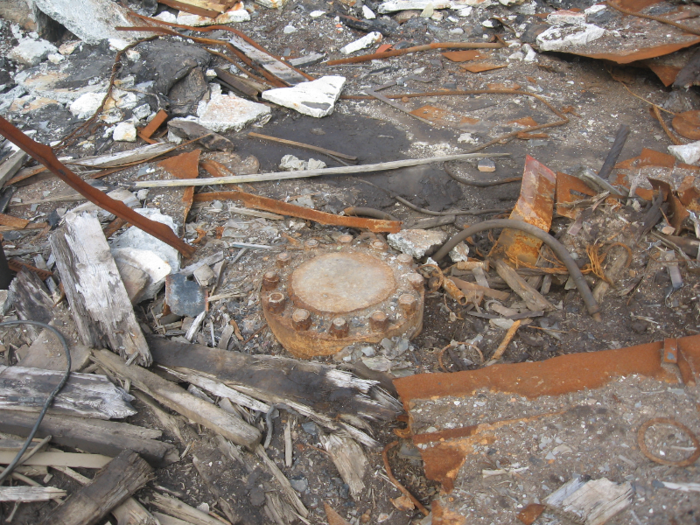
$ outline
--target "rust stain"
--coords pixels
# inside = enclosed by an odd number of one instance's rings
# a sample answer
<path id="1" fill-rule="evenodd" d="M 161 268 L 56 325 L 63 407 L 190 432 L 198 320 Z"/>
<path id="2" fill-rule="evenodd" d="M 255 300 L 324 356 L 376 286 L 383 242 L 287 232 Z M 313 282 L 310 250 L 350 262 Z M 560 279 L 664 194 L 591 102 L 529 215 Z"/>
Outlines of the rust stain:
<path id="1" fill-rule="evenodd" d="M 524 127 L 528 128 L 538 126 L 538 122 L 534 120 L 535 119 L 530 116 L 518 119 L 508 122 L 508 124 L 517 124 Z"/>
<path id="2" fill-rule="evenodd" d="M 517 518 L 526 525 L 532 525 L 546 509 L 545 505 L 534 503 L 530 504 L 518 514 Z"/>
<path id="3" fill-rule="evenodd" d="M 572 203 L 584 198 L 571 194 L 572 190 L 588 196 L 595 196 L 596 192 L 578 178 L 569 175 L 558 171 L 556 175 L 557 180 L 556 185 L 556 201 L 557 205 L 556 212 L 560 215 L 575 220 L 580 213 L 580 209 L 566 207 L 559 205 L 563 203 Z"/>
<path id="4" fill-rule="evenodd" d="M 695 186 L 696 177 L 688 175 L 679 186 L 677 192 L 680 202 L 685 206 L 692 211 L 700 211 L 700 204 L 699 200 L 700 196 L 700 192 Z"/>
<path id="5" fill-rule="evenodd" d="M 466 517 L 443 507 L 437 500 L 432 503 L 431 509 L 432 513 L 432 525 L 466 525 Z"/>
<path id="6" fill-rule="evenodd" d="M 524 221 L 548 232 L 551 225 L 556 184 L 556 175 L 547 167 L 528 155 L 526 159 L 521 187 L 520 196 L 509 218 Z M 520 231 L 506 229 L 502 231 L 497 242 L 489 253 L 491 257 L 507 257 L 513 260 L 518 260 L 534 265 L 537 261 L 542 241 Z"/>
<path id="7" fill-rule="evenodd" d="M 199 193 L 194 196 L 194 202 L 206 202 L 216 200 L 241 200 L 247 207 L 300 218 L 326 225 L 335 225 L 368 230 L 372 232 L 382 232 L 395 233 L 400 231 L 402 223 L 398 221 L 380 220 L 346 216 L 341 216 L 323 212 L 264 197 L 259 196 L 240 191 L 228 191 L 223 192 Z"/>
<path id="8" fill-rule="evenodd" d="M 165 170 L 176 178 L 185 179 L 193 179 L 198 177 L 199 173 L 199 161 L 201 150 L 197 149 L 190 152 L 181 154 L 167 159 L 156 164 Z M 192 206 L 194 197 L 194 187 L 190 186 L 185 188 L 182 200 L 185 206 L 183 213 L 183 223 L 185 223 Z"/>
<path id="9" fill-rule="evenodd" d="M 600 388 L 615 378 L 632 374 L 636 374 L 676 383 L 675 375 L 663 369 L 661 363 L 662 341 L 626 348 L 579 354 L 569 354 L 538 362 L 494 365 L 483 369 L 453 373 L 420 374 L 394 380 L 394 384 L 406 408 L 415 399 L 432 399 L 448 396 L 469 396 L 481 389 L 517 394 L 527 398 L 535 398 L 543 395 L 556 396 L 585 389 Z M 700 336 L 691 336 L 679 339 L 679 346 L 696 377 L 700 371 Z"/>
<path id="10" fill-rule="evenodd" d="M 688 35 L 689 40 L 681 43 L 667 44 L 641 49 L 637 49 L 615 53 L 585 53 L 566 51 L 569 53 L 590 58 L 604 60 L 609 60 L 619 64 L 627 64 L 632 62 L 654 58 L 666 55 L 685 48 L 690 47 L 700 42 L 700 37 Z"/>

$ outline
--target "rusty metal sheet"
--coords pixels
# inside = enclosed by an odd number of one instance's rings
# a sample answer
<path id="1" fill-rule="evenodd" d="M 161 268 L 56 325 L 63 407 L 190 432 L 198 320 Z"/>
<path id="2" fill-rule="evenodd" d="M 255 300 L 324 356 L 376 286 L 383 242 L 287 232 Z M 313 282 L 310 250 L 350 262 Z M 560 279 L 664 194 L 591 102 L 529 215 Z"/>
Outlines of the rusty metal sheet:
<path id="1" fill-rule="evenodd" d="M 459 126 L 469 124 L 476 124 L 481 120 L 468 117 L 463 117 L 442 108 L 426 105 L 409 112 L 413 115 L 422 119 L 428 120 L 439 125 L 452 126 Z"/>
<path id="2" fill-rule="evenodd" d="M 672 126 L 678 133 L 684 137 L 695 141 L 700 140 L 700 111 L 694 110 L 677 114 L 672 121 Z"/>
<path id="3" fill-rule="evenodd" d="M 34 141 L 5 119 L 0 116 L 0 134 L 22 149 L 86 198 L 86 199 L 116 216 L 121 218 L 177 249 L 183 256 L 188 257 L 194 254 L 195 248 L 178 238 L 168 226 L 149 219 L 137 213 L 122 202 L 111 198 L 99 190 L 89 185 L 58 160 L 50 147 L 41 144 Z"/>
<path id="4" fill-rule="evenodd" d="M 549 232 L 553 214 L 556 183 L 556 175 L 547 167 L 528 155 L 526 158 L 521 187 L 520 196 L 509 218 L 521 220 L 538 227 L 544 231 Z M 490 252 L 491 257 L 501 258 L 506 257 L 534 265 L 537 261 L 542 241 L 519 231 L 505 229 Z"/>
<path id="5" fill-rule="evenodd" d="M 462 51 L 453 51 L 443 52 L 442 56 L 453 62 L 464 62 L 488 57 L 490 53 L 481 52 L 477 50 L 466 50 Z"/>
<path id="6" fill-rule="evenodd" d="M 184 153 L 167 159 L 156 164 L 165 170 L 176 178 L 185 179 L 190 179 L 197 178 L 199 174 L 199 161 L 201 150 L 197 149 L 190 152 Z M 184 188 L 182 199 L 184 205 L 183 216 L 183 224 L 187 223 L 187 218 L 193 204 L 194 194 L 194 186 Z"/>
<path id="7" fill-rule="evenodd" d="M 368 230 L 374 232 L 382 232 L 395 233 L 400 231 L 402 223 L 398 221 L 393 221 L 361 218 L 357 217 L 341 216 L 323 212 L 264 197 L 254 195 L 240 191 L 201 193 L 195 195 L 194 202 L 204 202 L 216 200 L 241 200 L 247 207 L 300 218 L 326 225 L 335 225 Z"/>
<path id="8" fill-rule="evenodd" d="M 582 210 L 564 206 L 560 204 L 571 203 L 585 198 L 574 194 L 571 192 L 577 192 L 584 195 L 591 196 L 595 196 L 596 192 L 578 178 L 569 175 L 558 171 L 556 175 L 557 180 L 556 187 L 556 201 L 557 205 L 556 212 L 560 215 L 575 220 Z"/>
<path id="9" fill-rule="evenodd" d="M 665 200 L 669 203 L 669 222 L 675 229 L 675 235 L 679 234 L 685 221 L 690 215 L 688 211 L 675 194 L 670 184 L 665 181 L 654 179 L 648 179 L 654 189 L 662 192 Z"/>
<path id="10" fill-rule="evenodd" d="M 486 62 L 479 62 L 481 63 L 469 64 L 460 64 L 461 68 L 472 73 L 478 73 L 490 71 L 505 68 L 509 65 L 505 64 L 497 64 Z"/>

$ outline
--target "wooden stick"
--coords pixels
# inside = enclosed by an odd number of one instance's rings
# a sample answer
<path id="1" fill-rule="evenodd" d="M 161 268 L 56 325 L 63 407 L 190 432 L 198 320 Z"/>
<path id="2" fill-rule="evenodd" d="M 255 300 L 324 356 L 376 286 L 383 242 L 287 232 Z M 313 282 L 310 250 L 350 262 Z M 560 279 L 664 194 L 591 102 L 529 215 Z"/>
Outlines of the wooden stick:
<path id="1" fill-rule="evenodd" d="M 320 147 L 285 139 L 260 134 L 253 132 L 249 132 L 248 137 L 258 138 L 271 141 L 289 145 L 310 150 L 351 161 L 356 161 L 359 159 L 355 156 L 347 155 Z"/>
<path id="2" fill-rule="evenodd" d="M 533 311 L 547 311 L 556 309 L 553 305 L 536 290 L 532 287 L 521 277 L 517 273 L 517 272 L 501 260 L 495 260 L 495 268 L 500 277 L 505 280 L 509 287 L 525 301 L 527 308 Z"/>
<path id="3" fill-rule="evenodd" d="M 161 180 L 139 181 L 134 184 L 135 188 L 193 186 L 199 186 L 229 184 L 237 184 L 249 182 L 258 182 L 295 179 L 328 175 L 334 175 L 368 173 L 424 165 L 436 162 L 456 161 L 477 158 L 510 156 L 508 153 L 493 153 L 489 154 L 471 153 L 435 157 L 424 159 L 410 159 L 383 163 L 327 168 L 289 172 L 274 172 L 263 174 L 248 175 L 225 177 L 201 178 L 193 180 Z"/>
<path id="4" fill-rule="evenodd" d="M 517 330 L 521 324 L 521 320 L 516 320 L 507 331 L 502 341 L 499 346 L 494 353 L 490 360 L 492 362 L 497 361 L 502 355 L 513 338 Z"/>

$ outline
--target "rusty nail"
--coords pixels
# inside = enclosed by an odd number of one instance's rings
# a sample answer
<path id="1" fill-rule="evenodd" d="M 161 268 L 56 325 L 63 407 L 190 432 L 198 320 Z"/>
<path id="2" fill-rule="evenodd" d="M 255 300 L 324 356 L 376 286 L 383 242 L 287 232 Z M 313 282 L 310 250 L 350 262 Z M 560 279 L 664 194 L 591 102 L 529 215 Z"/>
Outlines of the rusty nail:
<path id="1" fill-rule="evenodd" d="M 287 252 L 282 252 L 284 253 L 280 253 L 277 257 L 277 266 L 282 267 L 286 266 L 291 260 L 291 254 Z"/>
<path id="2" fill-rule="evenodd" d="M 387 245 L 383 242 L 379 240 L 378 240 L 371 242 L 371 247 L 376 250 L 379 251 L 386 251 L 387 249 Z"/>
<path id="3" fill-rule="evenodd" d="M 348 234 L 346 235 L 342 235 L 338 237 L 337 242 L 340 244 L 351 244 L 353 240 L 353 236 Z"/>
<path id="4" fill-rule="evenodd" d="M 374 331 L 382 331 L 386 330 L 389 321 L 387 316 L 384 312 L 378 311 L 374 311 L 371 315 L 369 319 L 370 328 Z"/>
<path id="5" fill-rule="evenodd" d="M 263 290 L 267 291 L 274 290 L 278 285 L 280 281 L 279 274 L 273 271 L 267 271 L 263 276 L 263 280 L 262 284 Z"/>
<path id="6" fill-rule="evenodd" d="M 286 300 L 284 295 L 279 292 L 272 292 L 268 297 L 268 308 L 270 312 L 277 314 L 281 313 L 284 309 Z"/>
<path id="7" fill-rule="evenodd" d="M 349 326 L 346 320 L 339 317 L 332 320 L 330 330 L 331 334 L 338 338 L 346 337 L 349 332 Z"/>
<path id="8" fill-rule="evenodd" d="M 397 260 L 400 264 L 405 265 L 412 264 L 413 262 L 413 257 L 407 254 L 401 253 L 403 254 L 398 255 Z"/>
<path id="9" fill-rule="evenodd" d="M 292 314 L 292 324 L 295 330 L 302 331 L 308 330 L 311 325 L 311 317 L 310 312 L 304 309 L 296 309 Z"/>
<path id="10" fill-rule="evenodd" d="M 313 249 L 318 248 L 319 244 L 319 241 L 314 239 L 309 239 L 311 240 L 306 241 L 305 246 L 309 249 Z"/>
<path id="11" fill-rule="evenodd" d="M 412 273 L 407 278 L 409 283 L 413 288 L 417 290 L 421 290 L 424 286 L 424 279 L 420 274 L 416 273 Z"/>
<path id="12" fill-rule="evenodd" d="M 409 315 L 413 314 L 416 310 L 417 306 L 417 299 L 413 295 L 409 294 L 402 294 L 398 300 L 400 308 L 404 311 L 405 314 Z"/>

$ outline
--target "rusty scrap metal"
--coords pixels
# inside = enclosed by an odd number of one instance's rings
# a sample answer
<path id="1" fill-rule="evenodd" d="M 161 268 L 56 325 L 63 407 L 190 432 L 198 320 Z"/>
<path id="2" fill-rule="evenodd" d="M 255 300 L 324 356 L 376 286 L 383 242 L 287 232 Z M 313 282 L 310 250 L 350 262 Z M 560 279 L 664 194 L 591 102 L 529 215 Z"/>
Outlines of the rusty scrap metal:
<path id="1" fill-rule="evenodd" d="M 382 452 L 383 461 L 387 475 L 394 486 L 416 506 L 424 516 L 428 516 L 430 513 L 420 502 L 417 498 L 410 493 L 393 475 L 388 458 L 388 451 L 399 444 L 399 441 L 393 441 L 385 446 Z"/>
<path id="2" fill-rule="evenodd" d="M 201 193 L 194 196 L 194 202 L 207 202 L 215 200 L 241 200 L 246 207 L 309 220 L 325 225 L 332 225 L 343 226 L 360 229 L 366 229 L 373 232 L 382 232 L 395 233 L 401 230 L 401 222 L 389 220 L 366 219 L 358 217 L 341 216 L 315 210 L 269 198 L 259 196 L 240 191 Z"/>
<path id="3" fill-rule="evenodd" d="M 412 258 L 404 254 L 396 256 L 387 251 L 387 245 L 380 241 L 365 241 L 345 235 L 340 237 L 335 245 L 323 246 L 316 240 L 307 240 L 301 252 L 279 254 L 275 261 L 276 267 L 263 274 L 261 298 L 264 315 L 271 330 L 283 346 L 296 357 L 305 358 L 334 354 L 352 343 L 379 343 L 382 339 L 398 336 L 415 337 L 422 329 L 424 291 L 423 278 L 415 272 Z"/>
<path id="4" fill-rule="evenodd" d="M 637 442 L 641 452 L 649 459 L 657 463 L 670 466 L 683 467 L 691 466 L 700 456 L 700 442 L 693 432 L 687 427 L 681 423 L 671 418 L 654 418 L 647 421 L 640 427 L 637 437 Z M 683 460 L 676 461 L 662 458 L 651 453 L 648 449 L 645 439 L 647 430 L 654 425 L 666 425 L 675 427 L 685 433 L 691 440 L 695 450 L 691 456 Z"/>
<path id="5" fill-rule="evenodd" d="M 122 202 L 111 198 L 99 190 L 89 185 L 58 160 L 51 148 L 34 141 L 13 125 L 2 117 L 0 117 L 0 134 L 25 151 L 37 161 L 41 163 L 89 201 L 118 217 L 119 217 L 177 249 L 183 256 L 188 257 L 194 254 L 195 248 L 187 244 L 176 236 L 168 226 L 151 220 L 137 213 Z"/>
<path id="6" fill-rule="evenodd" d="M 329 61 L 324 64 L 330 66 L 361 63 L 373 60 L 386 58 L 419 52 L 441 49 L 494 49 L 504 47 L 499 43 L 468 43 L 451 42 L 447 43 L 436 43 L 425 45 L 415 46 L 398 50 L 394 50 L 364 55 L 342 59 Z"/>
<path id="7" fill-rule="evenodd" d="M 511 228 L 521 230 L 537 238 L 547 244 L 566 267 L 575 283 L 580 293 L 590 315 L 597 321 L 601 321 L 600 308 L 592 294 L 579 268 L 566 249 L 560 242 L 546 232 L 536 226 L 522 221 L 511 219 L 496 219 L 482 222 L 471 226 L 449 239 L 432 258 L 436 261 L 440 261 L 460 242 L 477 233 L 493 229 Z"/>
<path id="8" fill-rule="evenodd" d="M 7 265 L 9 269 L 17 273 L 24 269 L 31 272 L 36 273 L 43 281 L 54 275 L 51 271 L 41 269 L 27 263 L 17 258 L 14 258 L 7 261 Z"/>

